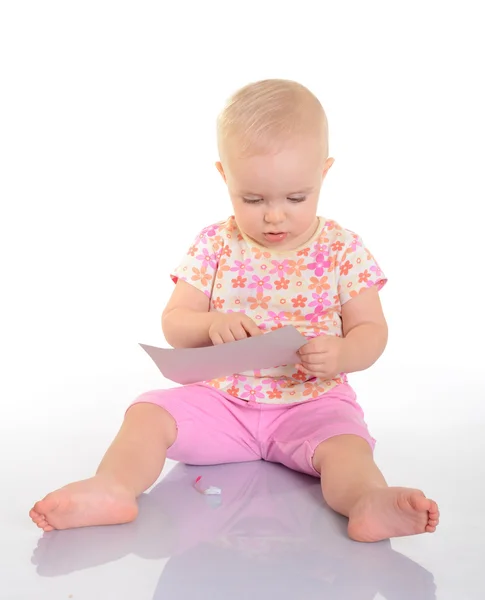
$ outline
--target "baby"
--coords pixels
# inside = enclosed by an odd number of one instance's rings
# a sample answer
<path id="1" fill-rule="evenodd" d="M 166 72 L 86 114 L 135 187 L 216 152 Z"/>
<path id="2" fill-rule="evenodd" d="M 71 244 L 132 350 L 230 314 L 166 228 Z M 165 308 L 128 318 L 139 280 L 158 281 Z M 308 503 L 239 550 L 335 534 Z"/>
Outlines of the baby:
<path id="1" fill-rule="evenodd" d="M 166 342 L 177 348 L 222 344 L 265 333 L 286 325 L 294 325 L 308 340 L 299 350 L 300 364 L 241 373 L 193 385 L 144 393 L 128 408 L 121 429 L 105 455 L 94 477 L 60 488 L 35 504 L 29 516 L 44 531 L 133 521 L 137 514 L 137 497 L 158 479 L 166 458 L 197 465 L 264 460 L 278 463 L 321 479 L 323 498 L 332 509 L 348 518 L 348 535 L 363 543 L 436 530 L 439 518 L 438 505 L 415 488 L 389 487 L 373 459 L 375 441 L 369 433 L 362 410 L 346 377 L 350 373 L 367 369 L 378 360 L 386 347 L 388 331 L 378 293 L 387 280 L 361 238 L 329 219 L 316 216 L 321 186 L 334 160 L 329 157 L 327 117 L 319 101 L 305 86 L 287 80 L 266 80 L 245 86 L 232 96 L 219 116 L 217 130 L 220 161 L 216 165 L 227 186 L 233 207 L 233 216 L 203 229 L 171 276 L 176 285 L 161 318 Z"/>

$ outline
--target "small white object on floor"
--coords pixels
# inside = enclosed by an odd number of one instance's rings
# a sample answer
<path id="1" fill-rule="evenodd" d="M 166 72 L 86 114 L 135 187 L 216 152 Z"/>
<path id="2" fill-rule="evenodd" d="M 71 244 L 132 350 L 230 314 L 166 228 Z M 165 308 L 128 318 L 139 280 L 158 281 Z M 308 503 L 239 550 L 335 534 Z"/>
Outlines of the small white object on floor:
<path id="1" fill-rule="evenodd" d="M 210 486 L 204 490 L 199 484 L 202 478 L 200 475 L 195 481 L 194 484 L 195 489 L 201 493 L 205 495 L 221 495 L 222 491 L 221 488 L 219 488 L 215 486 Z"/>

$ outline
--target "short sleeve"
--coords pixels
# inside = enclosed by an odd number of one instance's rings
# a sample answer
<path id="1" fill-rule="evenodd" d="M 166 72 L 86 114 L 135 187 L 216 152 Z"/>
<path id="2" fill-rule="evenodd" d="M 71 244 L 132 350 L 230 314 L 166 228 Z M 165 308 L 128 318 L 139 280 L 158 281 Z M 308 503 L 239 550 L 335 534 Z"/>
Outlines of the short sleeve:
<path id="1" fill-rule="evenodd" d="M 171 273 L 172 280 L 176 283 L 180 279 L 189 283 L 204 293 L 207 297 L 211 297 L 219 259 L 216 240 L 217 226 L 213 226 L 203 229 L 196 238 L 179 264 Z"/>
<path id="2" fill-rule="evenodd" d="M 339 254 L 336 267 L 338 276 L 338 289 L 340 304 L 343 305 L 352 298 L 356 296 L 364 290 L 374 286 L 380 291 L 387 282 L 387 279 L 373 255 L 366 247 L 361 237 L 351 231 L 346 231 L 346 237 L 344 246 Z"/>

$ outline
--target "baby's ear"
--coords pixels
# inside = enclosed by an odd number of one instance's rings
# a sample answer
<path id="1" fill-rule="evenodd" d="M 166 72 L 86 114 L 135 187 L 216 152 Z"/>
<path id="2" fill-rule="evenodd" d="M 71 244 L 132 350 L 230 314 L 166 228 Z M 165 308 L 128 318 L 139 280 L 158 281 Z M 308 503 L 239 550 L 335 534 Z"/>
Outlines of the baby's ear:
<path id="1" fill-rule="evenodd" d="M 215 165 L 217 169 L 221 175 L 224 181 L 225 182 L 226 182 L 226 178 L 223 167 L 221 162 L 216 162 Z"/>
<path id="2" fill-rule="evenodd" d="M 325 161 L 324 169 L 322 174 L 324 179 L 328 172 L 330 168 L 331 168 L 335 161 L 333 158 L 328 158 L 326 162 Z"/>
<path id="3" fill-rule="evenodd" d="M 324 173 L 326 173 L 333 165 L 336 159 L 329 157 L 325 163 L 324 168 Z"/>

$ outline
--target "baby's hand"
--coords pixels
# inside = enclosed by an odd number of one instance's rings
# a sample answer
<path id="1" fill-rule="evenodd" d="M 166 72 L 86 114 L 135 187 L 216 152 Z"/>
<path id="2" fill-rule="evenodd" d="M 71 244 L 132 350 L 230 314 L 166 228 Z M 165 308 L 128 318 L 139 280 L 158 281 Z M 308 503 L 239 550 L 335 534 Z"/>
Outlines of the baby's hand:
<path id="1" fill-rule="evenodd" d="M 217 345 L 260 335 L 263 333 L 251 318 L 242 313 L 217 313 L 209 329 L 209 336 L 213 344 Z"/>
<path id="2" fill-rule="evenodd" d="M 301 364 L 297 365 L 297 368 L 309 376 L 321 378 L 326 380 L 331 379 L 343 372 L 345 360 L 344 351 L 345 349 L 346 339 L 330 335 L 323 335 L 312 339 L 300 349 L 298 353 L 301 358 Z"/>

